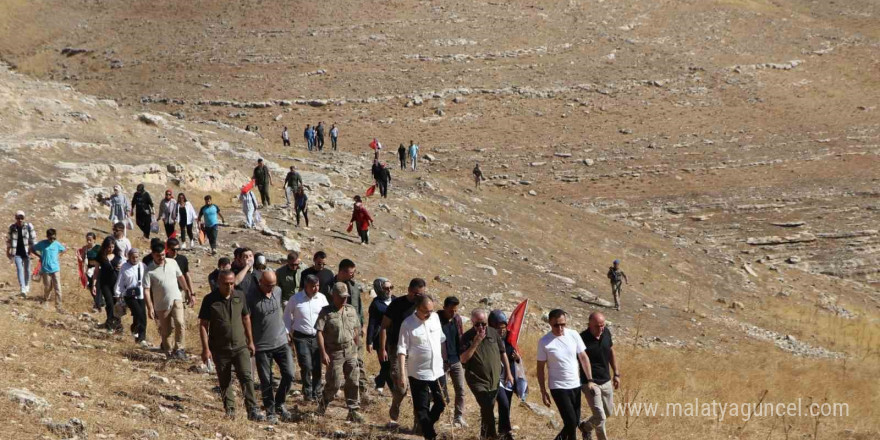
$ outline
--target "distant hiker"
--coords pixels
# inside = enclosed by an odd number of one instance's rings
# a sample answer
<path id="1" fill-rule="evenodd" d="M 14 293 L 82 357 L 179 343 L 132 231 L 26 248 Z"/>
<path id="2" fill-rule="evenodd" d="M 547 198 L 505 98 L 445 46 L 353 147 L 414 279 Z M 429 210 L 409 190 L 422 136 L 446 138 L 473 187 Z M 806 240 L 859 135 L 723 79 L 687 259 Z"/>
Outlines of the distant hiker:
<path id="1" fill-rule="evenodd" d="M 471 322 L 473 327 L 462 336 L 462 346 L 461 361 L 464 366 L 468 386 L 473 394 L 480 408 L 481 422 L 480 439 L 497 439 L 497 432 L 495 422 L 494 409 L 497 396 L 501 383 L 513 384 L 513 379 L 503 339 L 495 329 L 488 326 L 488 312 L 484 309 L 475 309 L 471 314 Z"/>
<path id="2" fill-rule="evenodd" d="M 27 297 L 31 278 L 30 265 L 30 255 L 34 247 L 36 238 L 36 233 L 32 224 L 25 221 L 25 212 L 20 210 L 15 213 L 15 222 L 10 225 L 8 229 L 8 234 L 6 242 L 6 253 L 8 258 L 14 263 L 22 297 Z"/>
<path id="3" fill-rule="evenodd" d="M 119 250 L 120 254 L 124 260 L 128 252 L 133 246 L 129 239 L 125 237 L 126 228 L 123 223 L 119 222 L 114 225 L 113 224 L 112 235 L 115 240 L 115 245 Z"/>
<path id="4" fill-rule="evenodd" d="M 138 249 L 134 248 L 129 251 L 126 262 L 121 266 L 114 289 L 114 297 L 116 301 L 124 301 L 132 316 L 131 333 L 137 343 L 143 346 L 147 346 L 146 340 L 147 318 L 144 296 L 143 281 L 146 274 L 146 267 L 139 261 L 140 253 Z"/>
<path id="5" fill-rule="evenodd" d="M 323 389 L 321 381 L 322 361 L 321 353 L 317 340 L 317 332 L 315 325 L 321 310 L 329 304 L 325 296 L 319 292 L 319 278 L 314 275 L 306 275 L 303 281 L 302 289 L 289 300 L 284 311 L 284 322 L 295 351 L 300 371 L 302 383 L 302 395 L 306 401 L 315 401 L 321 398 Z"/>
<path id="6" fill-rule="evenodd" d="M 411 139 L 408 149 L 408 153 L 411 161 L 411 165 L 412 171 L 416 170 L 418 160 L 419 146 L 417 145 Z"/>
<path id="7" fill-rule="evenodd" d="M 623 281 L 625 281 L 628 285 L 628 280 L 626 275 L 619 267 L 619 260 L 614 260 L 612 265 L 609 269 L 607 275 L 610 281 L 612 289 L 612 293 L 615 304 L 615 309 L 619 311 L 621 307 L 620 304 L 620 299 Z"/>
<path id="8" fill-rule="evenodd" d="M 465 374 L 461 357 L 463 350 L 462 345 L 463 325 L 461 317 L 457 311 L 461 301 L 456 297 L 450 296 L 444 299 L 443 308 L 438 314 L 445 339 L 444 378 L 440 381 L 448 404 L 450 400 L 447 383 L 451 379 L 455 394 L 453 426 L 462 428 L 468 426 L 463 416 L 465 403 L 464 398 Z"/>
<path id="9" fill-rule="evenodd" d="M 290 146 L 290 143 L 288 129 L 286 126 L 283 129 L 281 136 L 283 142 L 283 146 Z"/>
<path id="10" fill-rule="evenodd" d="M 187 237 L 189 237 L 189 247 L 195 247 L 195 237 L 193 233 L 193 224 L 196 223 L 197 215 L 193 206 L 187 199 L 184 193 L 180 192 L 177 197 L 178 219 L 180 226 L 180 234 L 179 239 L 183 249 L 187 249 Z"/>
<path id="11" fill-rule="evenodd" d="M 241 205 L 242 212 L 245 218 L 245 227 L 249 229 L 255 227 L 255 216 L 258 207 L 256 198 L 253 194 L 252 191 L 243 186 L 239 198 Z"/>
<path id="12" fill-rule="evenodd" d="M 304 187 L 300 187 L 294 195 L 294 205 L 296 216 L 296 226 L 300 226 L 300 215 L 302 214 L 305 220 L 305 225 L 307 229 L 309 227 L 308 208 L 307 204 L 308 198 L 304 191 Z"/>
<path id="13" fill-rule="evenodd" d="M 178 211 L 177 203 L 173 196 L 173 192 L 170 190 L 166 190 L 164 199 L 160 203 L 159 211 L 156 220 L 164 222 L 164 228 L 166 233 L 166 237 L 170 238 L 175 231 L 176 227 Z"/>
<path id="14" fill-rule="evenodd" d="M 361 240 L 361 244 L 365 245 L 369 244 L 369 229 L 373 224 L 373 219 L 363 204 L 361 197 L 358 195 L 353 198 L 355 202 L 349 226 L 354 225 L 356 228 Z"/>
<path id="15" fill-rule="evenodd" d="M 263 406 L 267 414 L 267 420 L 271 423 L 276 423 L 280 419 L 287 422 L 292 421 L 292 416 L 285 407 L 286 397 L 294 380 L 294 371 L 293 356 L 288 343 L 287 330 L 284 325 L 281 290 L 277 285 L 276 274 L 272 271 L 263 271 L 258 283 L 252 284 L 246 295 L 251 318 L 256 363 L 262 397 Z M 277 392 L 273 393 L 273 363 L 277 363 L 281 378 L 277 388 Z"/>
<path id="16" fill-rule="evenodd" d="M 441 345 L 446 341 L 438 316 L 434 312 L 434 301 L 430 295 L 425 294 L 416 298 L 416 311 L 401 324 L 397 350 L 398 361 L 406 372 L 406 376 L 402 376 L 396 385 L 405 390 L 408 384 L 411 388 L 413 404 L 416 418 L 423 437 L 427 440 L 435 440 L 437 436 L 434 426 L 445 409 L 445 403 L 439 381 L 444 375 Z"/>
<path id="17" fill-rule="evenodd" d="M 323 151 L 324 141 L 325 127 L 322 121 L 318 123 L 318 124 L 315 130 L 316 136 L 316 145 L 319 151 Z"/>
<path id="18" fill-rule="evenodd" d="M 132 222 L 129 216 L 130 212 L 130 205 L 127 197 L 122 193 L 122 189 L 120 185 L 115 185 L 113 189 L 113 195 L 109 198 L 110 208 L 110 212 L 109 219 L 112 225 L 113 224 L 120 222 L 124 223 L 129 228 L 133 227 Z"/>
<path id="19" fill-rule="evenodd" d="M 379 335 L 379 361 L 390 361 L 391 375 L 394 386 L 392 388 L 392 400 L 389 412 L 390 422 L 385 426 L 395 429 L 398 425 L 400 406 L 407 393 L 406 371 L 398 356 L 398 344 L 402 323 L 415 311 L 417 298 L 426 294 L 426 283 L 424 279 L 414 278 L 410 281 L 406 296 L 396 298 L 390 303 L 383 318 Z M 418 418 L 414 416 L 414 428 L 418 428 Z"/>
<path id="20" fill-rule="evenodd" d="M 364 355 L 365 336 L 367 324 L 364 306 L 363 307 L 362 294 L 363 288 L 354 278 L 356 271 L 356 264 L 351 260 L 346 258 L 341 260 L 338 267 L 338 271 L 333 282 L 334 284 L 341 283 L 345 285 L 349 294 L 347 302 L 355 308 L 361 325 L 357 356 L 357 363 L 359 371 L 359 382 L 360 398 L 362 403 L 373 403 L 368 396 L 367 387 L 367 375 L 365 370 Z"/>
<path id="21" fill-rule="evenodd" d="M 326 260 L 327 256 L 324 251 L 317 251 L 313 257 L 313 266 L 304 270 L 301 275 L 300 286 L 305 285 L 305 278 L 309 275 L 316 275 L 320 282 L 320 292 L 326 296 L 329 295 L 329 291 L 334 281 L 335 275 L 332 271 L 326 267 Z"/>
<path id="22" fill-rule="evenodd" d="M 176 238 L 171 238 L 166 241 L 166 257 L 174 259 L 180 269 L 186 283 L 186 290 L 190 292 L 194 292 L 193 286 L 189 272 L 189 263 L 188 258 L 180 253 L 181 245 L 181 241 Z"/>
<path id="23" fill-rule="evenodd" d="M 151 225 L 153 217 L 153 211 L 154 205 L 150 195 L 145 189 L 144 184 L 138 184 L 137 189 L 132 198 L 131 210 L 135 218 L 136 223 L 142 232 L 145 239 L 149 239 L 151 232 Z"/>
<path id="24" fill-rule="evenodd" d="M 331 304 L 322 309 L 316 321 L 317 340 L 321 353 L 323 365 L 327 367 L 322 399 L 318 402 L 318 413 L 323 414 L 343 384 L 349 421 L 362 424 L 365 420 L 359 412 L 359 388 L 358 348 L 362 339 L 361 321 L 355 308 L 348 303 L 350 296 L 346 284 L 341 282 L 334 284 L 331 290 Z"/>
<path id="25" fill-rule="evenodd" d="M 96 234 L 92 232 L 88 232 L 85 237 L 86 239 L 86 245 L 81 248 L 77 253 L 77 257 L 78 263 L 81 262 L 87 282 L 86 287 L 91 294 L 94 284 L 94 273 L 99 265 L 98 260 L 98 256 L 100 252 L 101 246 L 96 243 Z M 98 302 L 99 295 L 93 295 L 94 301 L 93 312 L 97 312 L 101 307 Z"/>
<path id="26" fill-rule="evenodd" d="M 220 221 L 226 222 L 220 211 L 219 207 L 213 203 L 211 194 L 204 197 L 205 204 L 200 209 L 198 216 L 199 228 L 204 231 L 210 245 L 212 255 L 216 255 L 217 240 L 219 231 Z"/>
<path id="27" fill-rule="evenodd" d="M 217 268 L 208 275 L 208 279 L 209 285 L 211 290 L 216 290 L 218 286 L 217 284 L 218 282 L 219 273 L 223 271 L 231 271 L 231 260 L 227 257 L 222 257 L 218 259 Z"/>
<path id="28" fill-rule="evenodd" d="M 226 417 L 233 418 L 235 414 L 235 402 L 229 388 L 234 370 L 242 391 L 247 411 L 248 419 L 254 421 L 264 421 L 265 417 L 260 412 L 254 394 L 254 384 L 251 373 L 251 358 L 256 351 L 252 333 L 252 327 L 250 313 L 244 293 L 235 288 L 235 277 L 232 272 L 222 271 L 218 278 L 218 288 L 206 296 L 202 302 L 199 313 L 202 360 L 204 364 L 213 359 L 217 374 Z"/>
<path id="29" fill-rule="evenodd" d="M 479 163 L 477 163 L 474 168 L 473 170 L 473 174 L 475 181 L 475 187 L 479 188 L 481 186 L 481 182 L 486 179 L 485 178 L 481 169 L 479 165 Z"/>
<path id="30" fill-rule="evenodd" d="M 515 383 L 503 384 L 498 390 L 497 400 L 498 404 L 498 430 L 499 440 L 513 440 L 512 429 L 510 418 L 510 412 L 514 391 Z M 519 355 L 507 339 L 508 334 L 507 329 L 508 320 L 505 314 L 500 310 L 496 309 L 489 313 L 488 324 L 497 331 L 504 343 L 507 362 L 510 368 L 511 376 L 516 377 L 516 363 L 521 360 Z"/>
<path id="31" fill-rule="evenodd" d="M 157 321 L 161 341 L 160 346 L 161 351 L 167 354 L 169 358 L 185 359 L 185 332 L 186 326 L 184 310 L 184 304 L 194 305 L 194 294 L 187 289 L 187 283 L 179 266 L 173 258 L 166 258 L 165 251 L 165 245 L 160 240 L 151 244 L 151 251 L 152 261 L 147 267 L 144 283 L 148 316 Z M 187 291 L 185 303 L 181 290 Z M 172 329 L 174 333 L 173 346 L 171 339 Z"/>
<path id="32" fill-rule="evenodd" d="M 376 294 L 368 309 L 368 324 L 365 343 L 367 352 L 376 351 L 377 357 L 381 351 L 379 336 L 382 321 L 389 305 L 395 297 L 391 294 L 394 287 L 390 280 L 384 277 L 380 277 L 373 281 L 373 289 Z M 385 386 L 392 388 L 394 386 L 391 380 L 391 362 L 387 359 L 378 359 L 380 370 L 374 379 L 375 390 L 380 394 L 383 394 Z"/>
<path id="33" fill-rule="evenodd" d="M 401 170 L 406 170 L 406 160 L 407 150 L 404 144 L 402 142 L 399 146 L 398 151 L 398 156 Z"/>
<path id="34" fill-rule="evenodd" d="M 389 185 L 391 178 L 391 174 L 386 165 L 383 164 L 376 159 L 372 168 L 372 173 L 376 183 L 379 189 L 381 197 L 387 198 L 388 185 Z"/>
<path id="35" fill-rule="evenodd" d="M 592 440 L 592 432 L 595 431 L 598 440 L 607 440 L 607 435 L 605 427 L 607 417 L 611 416 L 613 409 L 613 397 L 614 389 L 618 389 L 620 385 L 620 371 L 617 364 L 613 347 L 612 335 L 606 327 L 604 314 L 598 312 L 594 312 L 589 315 L 588 328 L 584 331 L 580 335 L 586 347 L 586 352 L 590 362 L 593 382 L 597 387 L 590 387 L 585 375 L 581 372 L 582 389 L 592 412 L 592 418 L 580 422 L 580 426 L 584 439 Z M 613 368 L 613 380 L 611 374 Z"/>
<path id="36" fill-rule="evenodd" d="M 62 299 L 60 265 L 60 258 L 66 250 L 66 247 L 57 240 L 57 233 L 55 229 L 47 229 L 46 239 L 39 242 L 32 248 L 32 253 L 40 258 L 40 272 L 44 289 L 44 294 L 43 303 L 47 304 L 54 291 L 54 297 L 55 305 L 58 312 L 62 312 Z"/>
<path id="37" fill-rule="evenodd" d="M 563 421 L 563 428 L 556 437 L 556 440 L 577 440 L 577 433 L 580 422 L 581 398 L 581 386 L 578 371 L 582 370 L 586 377 L 587 386 L 597 393 L 597 387 L 592 382 L 592 371 L 583 340 L 575 331 L 567 328 L 567 315 L 564 310 L 556 309 L 549 312 L 549 323 L 552 329 L 539 340 L 537 351 L 537 376 L 544 405 L 549 407 L 551 403 L 551 394 Z M 545 368 L 549 375 L 549 380 L 545 380 Z M 548 385 L 551 390 L 547 392 Z"/>
<path id="38" fill-rule="evenodd" d="M 259 192 L 261 199 L 261 203 L 264 207 L 271 205 L 269 187 L 273 184 L 271 172 L 264 164 L 261 157 L 257 162 L 257 166 L 254 168 L 252 177 Z"/>
<path id="39" fill-rule="evenodd" d="M 295 166 L 291 165 L 289 171 L 285 177 L 284 186 L 287 206 L 290 206 L 290 199 L 291 195 L 295 194 L 297 190 L 303 186 L 303 182 L 300 173 L 296 171 Z"/>
<path id="40" fill-rule="evenodd" d="M 338 140 L 339 130 L 335 123 L 331 125 L 330 134 L 333 152 L 337 150 L 337 144 Z"/>
<path id="41" fill-rule="evenodd" d="M 116 244 L 116 240 L 112 237 L 106 237 L 102 243 L 98 255 L 98 259 L 99 265 L 95 273 L 95 282 L 92 289 L 92 294 L 96 299 L 97 307 L 104 307 L 106 312 L 106 320 L 100 327 L 112 331 L 117 329 L 118 325 L 115 315 L 115 292 L 120 268 L 125 260 L 121 251 Z"/>
<path id="42" fill-rule="evenodd" d="M 307 143 L 308 151 L 312 151 L 314 146 L 312 142 L 312 136 L 313 130 L 309 124 L 306 124 L 305 131 L 304 129 L 303 135 L 306 142 Z"/>
<path id="43" fill-rule="evenodd" d="M 312 151 L 317 148 L 317 133 L 315 127 L 310 127 L 307 134 L 308 136 L 308 141 L 311 146 L 309 151 Z"/>

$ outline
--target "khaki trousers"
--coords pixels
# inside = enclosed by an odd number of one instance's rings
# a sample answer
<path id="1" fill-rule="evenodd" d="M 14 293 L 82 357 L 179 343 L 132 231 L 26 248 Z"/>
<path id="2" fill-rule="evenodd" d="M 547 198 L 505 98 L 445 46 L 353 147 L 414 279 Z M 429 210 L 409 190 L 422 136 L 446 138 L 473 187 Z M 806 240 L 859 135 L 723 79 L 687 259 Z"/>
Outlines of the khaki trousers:
<path id="1" fill-rule="evenodd" d="M 54 299 L 56 307 L 60 309 L 62 300 L 60 271 L 53 273 L 42 273 L 42 282 L 44 286 L 44 301 L 48 303 L 54 291 Z"/>
<path id="2" fill-rule="evenodd" d="M 185 331 L 185 322 L 184 305 L 181 300 L 174 300 L 172 307 L 168 310 L 160 311 L 155 312 L 161 340 L 161 350 L 167 352 L 174 350 L 184 349 Z M 174 334 L 174 344 L 172 349 L 171 340 L 172 329 Z"/>
<path id="3" fill-rule="evenodd" d="M 591 439 L 594 431 L 598 440 L 607 440 L 607 435 L 605 425 L 607 418 L 612 414 L 613 408 L 613 379 L 599 386 L 599 392 L 594 395 L 585 384 L 581 387 L 592 412 L 592 416 L 584 424 L 584 435 L 587 440 Z"/>

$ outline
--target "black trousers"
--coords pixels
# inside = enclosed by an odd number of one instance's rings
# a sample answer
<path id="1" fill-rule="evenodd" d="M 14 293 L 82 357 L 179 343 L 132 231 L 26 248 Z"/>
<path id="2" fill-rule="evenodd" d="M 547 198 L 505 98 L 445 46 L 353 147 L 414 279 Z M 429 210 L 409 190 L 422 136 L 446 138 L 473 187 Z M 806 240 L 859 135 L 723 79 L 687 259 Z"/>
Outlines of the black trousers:
<path id="1" fill-rule="evenodd" d="M 294 379 L 294 368 L 291 350 L 287 343 L 275 349 L 256 352 L 255 357 L 260 384 L 263 406 L 268 413 L 274 413 L 283 406 Z M 273 393 L 273 363 L 277 363 L 281 374 L 281 379 L 277 387 L 277 392 Z"/>
<path id="2" fill-rule="evenodd" d="M 289 139 L 284 139 L 283 142 L 283 146 L 290 146 L 290 142 Z"/>
<path id="3" fill-rule="evenodd" d="M 106 286 L 99 282 L 98 289 L 98 295 L 102 297 L 102 302 L 105 309 L 107 318 L 106 323 L 107 328 L 114 328 L 115 324 L 114 296 L 113 294 L 114 286 Z"/>
<path id="4" fill-rule="evenodd" d="M 136 213 L 136 223 L 142 232 L 145 239 L 150 239 L 151 230 L 152 216 L 140 213 Z"/>
<path id="5" fill-rule="evenodd" d="M 257 185 L 258 191 L 260 193 L 261 201 L 262 206 L 271 206 L 270 200 L 270 196 L 269 189 L 268 185 Z"/>
<path id="6" fill-rule="evenodd" d="M 205 234 L 209 242 L 210 246 L 212 250 L 216 249 L 217 245 L 217 241 L 219 228 L 219 225 L 209 227 L 205 227 Z"/>
<path id="7" fill-rule="evenodd" d="M 188 235 L 190 240 L 194 240 L 196 238 L 193 234 L 193 224 L 186 224 L 186 220 L 184 219 L 180 221 L 180 238 L 181 243 L 185 243 Z"/>
<path id="8" fill-rule="evenodd" d="M 386 198 L 387 198 L 388 182 L 384 180 L 380 180 L 378 181 L 377 182 L 381 197 Z"/>
<path id="9" fill-rule="evenodd" d="M 501 435 L 511 432 L 510 411 L 514 392 L 501 388 L 499 388 L 497 396 L 498 408 L 498 433 Z"/>
<path id="10" fill-rule="evenodd" d="M 358 233 L 360 237 L 362 243 L 369 244 L 369 231 L 367 230 L 362 230 L 358 229 Z"/>
<path id="11" fill-rule="evenodd" d="M 427 381 L 419 380 L 409 376 L 409 382 L 412 393 L 412 398 L 417 419 L 424 438 L 428 440 L 432 440 L 436 438 L 437 434 L 434 428 L 435 423 L 438 421 L 445 408 L 445 404 L 439 380 Z"/>
<path id="12" fill-rule="evenodd" d="M 482 391 L 472 390 L 480 410 L 481 419 L 480 434 L 480 439 L 494 439 L 497 435 L 495 423 L 494 407 L 497 395 L 500 390 Z"/>
<path id="13" fill-rule="evenodd" d="M 324 145 L 324 136 L 317 136 L 317 140 L 316 145 L 319 151 L 321 151 Z"/>
<path id="14" fill-rule="evenodd" d="M 577 440 L 577 433 L 580 420 L 581 404 L 581 389 L 579 387 L 572 389 L 550 389 L 551 395 L 555 403 L 563 421 L 563 427 L 554 440 Z"/>
<path id="15" fill-rule="evenodd" d="M 170 223 L 164 223 L 164 227 L 166 234 L 166 236 L 170 238 L 173 233 L 175 232 L 176 224 L 172 222 Z"/>
<path id="16" fill-rule="evenodd" d="M 300 223 L 300 214 L 302 214 L 305 220 L 306 227 L 310 226 L 309 225 L 309 221 L 308 216 L 307 207 L 301 208 L 297 207 L 296 210 L 296 221 L 297 227 Z"/>
<path id="17" fill-rule="evenodd" d="M 137 333 L 136 342 L 144 341 L 146 337 L 147 319 L 145 304 L 144 299 L 136 299 L 132 297 L 125 298 L 125 302 L 131 313 L 133 321 L 131 327 L 131 331 Z"/>
<path id="18" fill-rule="evenodd" d="M 297 354 L 297 362 L 300 367 L 301 377 L 303 388 L 302 393 L 305 398 L 314 400 L 318 398 L 322 395 L 323 387 L 321 382 L 322 378 L 322 366 L 321 355 L 316 336 L 309 336 L 294 331 L 294 344 Z"/>
<path id="19" fill-rule="evenodd" d="M 406 168 L 406 159 L 405 155 L 401 155 L 403 156 L 399 156 L 400 168 L 401 170 L 405 170 Z"/>
<path id="20" fill-rule="evenodd" d="M 375 376 L 374 383 L 376 388 L 383 388 L 387 385 L 388 387 L 393 389 L 393 382 L 391 379 L 391 364 L 390 360 L 386 361 L 380 362 L 380 369 L 379 373 Z"/>

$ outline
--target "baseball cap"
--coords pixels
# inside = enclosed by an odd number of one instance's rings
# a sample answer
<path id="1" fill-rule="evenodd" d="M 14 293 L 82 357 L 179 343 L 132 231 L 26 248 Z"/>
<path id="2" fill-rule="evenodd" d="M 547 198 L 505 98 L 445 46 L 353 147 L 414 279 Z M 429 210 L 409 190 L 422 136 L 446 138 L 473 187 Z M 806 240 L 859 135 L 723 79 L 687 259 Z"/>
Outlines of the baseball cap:
<path id="1" fill-rule="evenodd" d="M 15 218 L 20 217 L 24 218 L 25 216 L 25 212 L 21 210 L 20 210 L 15 213 Z"/>
<path id="2" fill-rule="evenodd" d="M 348 290 L 348 286 L 342 282 L 337 282 L 332 286 L 331 293 L 336 294 L 342 297 L 349 297 L 350 295 Z"/>

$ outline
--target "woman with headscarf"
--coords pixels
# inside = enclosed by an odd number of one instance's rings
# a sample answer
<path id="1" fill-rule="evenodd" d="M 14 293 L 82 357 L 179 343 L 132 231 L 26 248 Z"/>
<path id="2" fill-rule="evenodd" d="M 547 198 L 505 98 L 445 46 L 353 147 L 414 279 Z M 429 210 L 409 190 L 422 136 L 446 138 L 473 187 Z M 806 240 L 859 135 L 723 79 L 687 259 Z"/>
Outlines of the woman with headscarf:
<path id="1" fill-rule="evenodd" d="M 122 189 L 120 185 L 115 185 L 113 189 L 113 195 L 109 198 L 110 208 L 110 212 L 109 219 L 112 226 L 120 222 L 126 225 L 127 228 L 131 228 L 132 225 L 129 216 L 129 202 L 126 196 L 122 193 Z"/>
<path id="2" fill-rule="evenodd" d="M 193 224 L 197 218 L 197 214 L 192 204 L 187 199 L 184 193 L 180 192 L 177 197 L 178 217 L 181 232 L 179 237 L 182 249 L 187 249 L 187 236 L 189 237 L 190 247 L 195 247 L 195 237 L 193 233 Z"/>
<path id="3" fill-rule="evenodd" d="M 512 429 L 510 421 L 510 410 L 514 393 L 515 384 L 503 384 L 503 386 L 499 387 L 496 399 L 498 403 L 498 440 L 512 440 Z M 507 339 L 508 334 L 507 329 L 508 320 L 505 314 L 500 310 L 496 309 L 489 314 L 488 321 L 489 326 L 496 329 L 504 342 L 505 350 L 512 375 L 516 377 L 515 367 L 516 363 L 520 359 L 519 355 Z"/>
<path id="4" fill-rule="evenodd" d="M 250 229 L 255 227 L 255 215 L 257 208 L 257 201 L 252 191 L 245 186 L 243 186 L 238 200 L 241 202 L 242 211 L 245 217 L 245 226 Z"/>
<path id="5" fill-rule="evenodd" d="M 112 237 L 108 236 L 103 240 L 98 255 L 98 261 L 99 265 L 94 275 L 95 282 L 93 283 L 92 292 L 92 296 L 99 296 L 99 302 L 105 307 L 107 318 L 102 327 L 110 330 L 114 330 L 118 327 L 118 323 L 114 313 L 114 293 L 119 269 L 123 261 L 121 251 L 116 245 L 116 240 Z"/>
<path id="6" fill-rule="evenodd" d="M 368 352 L 372 350 L 376 350 L 377 356 L 380 352 L 380 340 L 379 336 L 382 321 L 388 306 L 394 297 L 392 294 L 393 285 L 387 278 L 379 277 L 373 281 L 373 289 L 376 294 L 368 310 L 367 347 Z M 391 379 L 391 364 L 389 359 L 383 360 L 379 358 L 380 370 L 374 381 L 376 390 L 381 394 L 386 386 L 393 389 L 393 382 Z"/>
<path id="7" fill-rule="evenodd" d="M 131 211 L 131 215 L 135 216 L 135 221 L 139 228 L 142 232 L 145 239 L 150 238 L 153 209 L 154 205 L 150 195 L 145 189 L 144 184 L 138 184 L 137 189 L 132 198 Z"/>
<path id="8" fill-rule="evenodd" d="M 362 246 L 369 244 L 369 228 L 373 223 L 373 219 L 363 204 L 361 197 L 358 195 L 353 198 L 355 202 L 349 226 L 356 225 L 357 231 L 360 237 Z"/>

